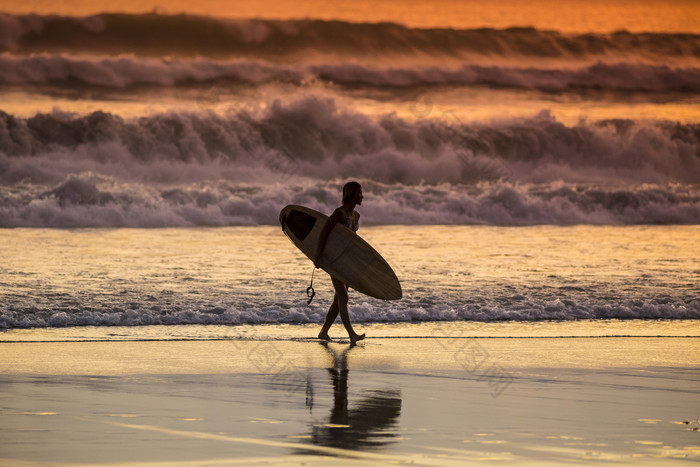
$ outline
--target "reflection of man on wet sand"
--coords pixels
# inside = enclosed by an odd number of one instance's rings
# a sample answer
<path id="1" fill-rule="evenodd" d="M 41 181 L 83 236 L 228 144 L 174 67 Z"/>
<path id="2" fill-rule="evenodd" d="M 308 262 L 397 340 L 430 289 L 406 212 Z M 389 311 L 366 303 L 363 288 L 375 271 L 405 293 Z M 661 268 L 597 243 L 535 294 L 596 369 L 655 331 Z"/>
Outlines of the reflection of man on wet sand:
<path id="1" fill-rule="evenodd" d="M 348 376 L 347 355 L 355 346 L 349 346 L 341 352 L 334 351 L 325 341 L 321 343 L 333 358 L 333 366 L 327 369 L 330 374 L 334 392 L 334 401 L 328 424 L 313 426 L 311 434 L 313 443 L 318 445 L 348 449 L 365 449 L 387 445 L 396 434 L 387 430 L 396 425 L 400 412 L 401 407 L 400 390 L 385 390 L 369 391 L 369 394 L 353 404 L 353 408 L 348 409 Z"/>

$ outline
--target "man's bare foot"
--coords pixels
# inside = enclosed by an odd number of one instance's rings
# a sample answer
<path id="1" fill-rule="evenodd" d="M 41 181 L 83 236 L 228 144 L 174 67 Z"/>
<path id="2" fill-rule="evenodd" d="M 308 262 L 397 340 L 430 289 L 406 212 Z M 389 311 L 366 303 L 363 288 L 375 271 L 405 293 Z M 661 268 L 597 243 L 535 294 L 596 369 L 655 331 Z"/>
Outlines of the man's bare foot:
<path id="1" fill-rule="evenodd" d="M 358 334 L 353 335 L 355 336 L 350 336 L 351 344 L 355 345 L 358 341 L 363 340 L 365 339 L 365 335 L 364 333 L 360 335 Z"/>
<path id="2" fill-rule="evenodd" d="M 321 332 L 318 336 L 318 339 L 325 340 L 325 341 L 332 342 L 332 338 L 326 333 L 325 332 Z"/>

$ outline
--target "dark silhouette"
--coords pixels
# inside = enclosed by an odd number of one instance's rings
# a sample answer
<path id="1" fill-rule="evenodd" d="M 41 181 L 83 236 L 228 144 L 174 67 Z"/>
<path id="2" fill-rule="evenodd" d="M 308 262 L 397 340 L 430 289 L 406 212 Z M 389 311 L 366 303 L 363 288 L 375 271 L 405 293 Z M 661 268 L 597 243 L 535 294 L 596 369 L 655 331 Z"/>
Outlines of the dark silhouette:
<path id="1" fill-rule="evenodd" d="M 343 188 L 342 205 L 334 211 L 321 232 L 314 262 L 315 267 L 319 269 L 319 263 L 325 248 L 326 243 L 332 229 L 339 223 L 356 232 L 359 228 L 359 222 L 360 214 L 354 210 L 357 205 L 361 205 L 363 198 L 361 185 L 357 182 L 352 181 L 345 184 Z M 330 307 L 318 338 L 328 341 L 333 341 L 327 333 L 339 314 L 349 336 L 352 345 L 365 338 L 365 334 L 360 335 L 355 332 L 350 321 L 348 309 L 348 286 L 331 275 L 333 286 L 335 290 L 334 300 Z"/>

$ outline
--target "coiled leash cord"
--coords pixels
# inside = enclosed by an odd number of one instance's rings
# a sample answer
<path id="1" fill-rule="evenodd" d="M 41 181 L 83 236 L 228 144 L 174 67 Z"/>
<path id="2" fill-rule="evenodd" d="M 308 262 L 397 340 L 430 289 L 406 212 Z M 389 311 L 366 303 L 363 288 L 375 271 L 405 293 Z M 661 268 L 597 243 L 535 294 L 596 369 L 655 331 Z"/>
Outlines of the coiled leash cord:
<path id="1" fill-rule="evenodd" d="M 312 276 L 311 281 L 309 287 L 307 287 L 306 292 L 308 299 L 306 304 L 310 304 L 316 294 L 313 285 L 313 280 L 316 268 L 314 266 L 314 270 L 312 272 Z M 283 233 L 288 237 L 289 236 L 286 231 L 285 227 L 286 215 L 281 216 L 281 224 Z"/>
<path id="2" fill-rule="evenodd" d="M 313 286 L 313 280 L 316 268 L 314 266 L 314 268 L 312 272 L 312 276 L 311 281 L 309 287 L 307 287 L 306 291 L 307 297 L 309 297 L 308 301 L 307 299 L 307 304 L 310 304 L 316 294 L 314 289 Z"/>

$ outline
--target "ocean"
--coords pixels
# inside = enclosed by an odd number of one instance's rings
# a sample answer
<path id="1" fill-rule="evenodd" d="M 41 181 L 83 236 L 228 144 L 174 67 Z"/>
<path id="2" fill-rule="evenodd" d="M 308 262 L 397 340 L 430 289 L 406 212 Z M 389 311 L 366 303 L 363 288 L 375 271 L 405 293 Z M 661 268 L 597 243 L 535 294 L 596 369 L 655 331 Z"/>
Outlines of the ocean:
<path id="1" fill-rule="evenodd" d="M 632 16 L 588 16 L 553 24 L 545 1 L 530 18 L 497 14 L 497 6 L 468 21 L 468 9 L 439 1 L 444 10 L 432 19 L 410 4 L 392 23 L 386 3 L 374 13 L 323 9 L 293 13 L 212 11 L 26 12 L 17 5 L 0 20 L 0 329 L 93 326 L 302 324 L 321 323 L 332 294 L 327 276 L 317 275 L 319 297 L 307 306 L 305 293 L 313 266 L 286 239 L 277 225 L 278 212 L 287 204 L 301 204 L 329 213 L 338 205 L 343 182 L 358 179 L 365 192 L 360 233 L 385 255 L 403 282 L 405 299 L 392 303 L 351 295 L 351 316 L 360 323 L 628 320 L 700 319 L 700 23 L 680 21 L 698 14 L 692 1 L 668 17 L 645 15 L 642 6 L 661 8 L 656 2 L 617 3 Z"/>
<path id="2" fill-rule="evenodd" d="M 314 274 L 315 299 L 308 305 L 306 293 L 314 266 L 276 227 L 248 227 L 141 229 L 1 229 L 0 253 L 4 259 L 0 272 L 0 328 L 63 328 L 73 326 L 104 326 L 103 331 L 78 330 L 83 337 L 110 339 L 112 326 L 182 325 L 188 324 L 225 326 L 208 331 L 171 328 L 137 333 L 144 338 L 246 337 L 228 325 L 303 325 L 322 322 L 334 293 L 327 273 Z M 614 329 L 613 335 L 629 335 L 638 324 L 610 324 L 597 328 L 589 321 L 632 320 L 695 320 L 700 318 L 700 266 L 697 255 L 699 226 L 374 226 L 361 229 L 359 233 L 375 245 L 391 264 L 402 283 L 404 298 L 395 302 L 378 300 L 350 291 L 350 312 L 356 323 L 395 324 L 411 335 L 404 325 L 443 322 L 501 322 L 540 323 L 548 321 L 588 322 L 592 336 Z M 537 334 L 537 326 L 514 331 L 511 325 L 505 335 Z M 643 332 L 666 334 L 664 326 Z M 299 337 L 296 332 L 284 331 L 279 336 Z M 492 328 L 477 335 L 499 335 Z M 422 336 L 428 328 L 416 328 Z"/>

